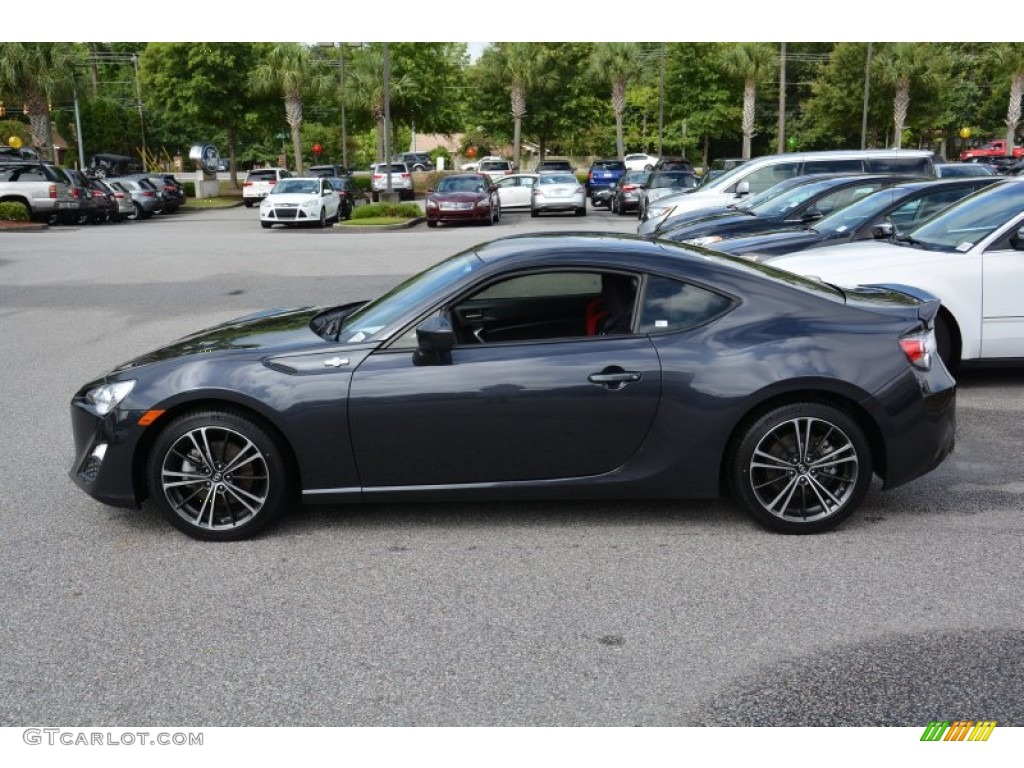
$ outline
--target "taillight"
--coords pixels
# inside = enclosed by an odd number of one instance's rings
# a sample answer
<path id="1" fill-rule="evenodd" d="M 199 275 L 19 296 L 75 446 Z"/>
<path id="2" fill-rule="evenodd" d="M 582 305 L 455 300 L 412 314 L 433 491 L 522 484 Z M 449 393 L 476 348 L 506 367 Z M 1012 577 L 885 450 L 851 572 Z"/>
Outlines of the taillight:
<path id="1" fill-rule="evenodd" d="M 635 185 L 631 184 L 627 184 L 622 187 L 622 191 L 633 191 L 638 187 Z"/>
<path id="2" fill-rule="evenodd" d="M 934 334 L 931 330 L 905 336 L 900 339 L 900 346 L 910 363 L 921 370 L 927 370 L 931 369 L 932 354 L 935 348 Z"/>
<path id="3" fill-rule="evenodd" d="M 51 184 L 48 191 L 49 193 L 49 198 L 54 199 L 58 198 L 57 188 L 55 184 Z"/>
<path id="4" fill-rule="evenodd" d="M 246 182 L 243 182 L 243 187 L 247 187 L 252 186 L 253 182 L 248 181 L 244 181 Z"/>
<path id="5" fill-rule="evenodd" d="M 271 186 L 275 185 L 277 180 L 275 179 L 269 181 L 269 185 Z"/>

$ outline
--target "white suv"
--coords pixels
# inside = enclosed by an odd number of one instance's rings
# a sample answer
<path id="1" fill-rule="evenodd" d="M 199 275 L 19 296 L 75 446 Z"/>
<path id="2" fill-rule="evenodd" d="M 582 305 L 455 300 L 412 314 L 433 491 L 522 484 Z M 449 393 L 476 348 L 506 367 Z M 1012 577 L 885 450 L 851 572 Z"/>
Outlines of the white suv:
<path id="1" fill-rule="evenodd" d="M 252 169 L 248 174 L 243 185 L 242 197 L 246 207 L 250 207 L 262 201 L 270 192 L 277 181 L 292 176 L 287 170 L 278 168 Z"/>
<path id="2" fill-rule="evenodd" d="M 402 199 L 414 199 L 414 190 L 412 176 L 408 167 L 404 162 L 392 162 L 390 166 L 392 190 L 398 192 Z M 373 166 L 371 183 L 372 201 L 379 202 L 381 192 L 386 192 L 388 187 L 387 176 L 389 163 L 378 163 Z"/>

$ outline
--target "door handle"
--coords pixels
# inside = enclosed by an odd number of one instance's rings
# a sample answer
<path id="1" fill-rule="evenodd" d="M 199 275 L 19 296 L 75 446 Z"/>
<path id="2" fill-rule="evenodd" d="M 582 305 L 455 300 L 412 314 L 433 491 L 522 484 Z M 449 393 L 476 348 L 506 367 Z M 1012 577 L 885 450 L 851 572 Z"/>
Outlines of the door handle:
<path id="1" fill-rule="evenodd" d="M 626 384 L 640 381 L 642 378 L 642 374 L 637 372 L 618 370 L 607 370 L 598 373 L 593 373 L 588 376 L 588 382 L 600 385 L 612 390 L 617 390 L 623 388 Z"/>

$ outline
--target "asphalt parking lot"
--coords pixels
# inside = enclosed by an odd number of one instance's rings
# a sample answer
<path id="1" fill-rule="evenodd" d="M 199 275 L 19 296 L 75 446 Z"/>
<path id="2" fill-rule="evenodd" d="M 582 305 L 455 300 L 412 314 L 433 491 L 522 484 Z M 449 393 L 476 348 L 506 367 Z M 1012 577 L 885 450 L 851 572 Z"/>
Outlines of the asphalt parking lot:
<path id="1" fill-rule="evenodd" d="M 636 219 L 594 210 L 585 218 L 506 213 L 498 225 L 353 234 L 314 230 L 260 230 L 257 211 L 238 207 L 122 224 L 0 235 L 0 389 L 6 396 L 0 467 L 0 568 L 3 608 L 0 626 L 0 725 L 355 726 L 689 726 L 922 726 L 935 719 L 987 719 L 1024 726 L 1024 614 L 1021 554 L 1024 535 L 1024 369 L 969 371 L 960 378 L 957 451 L 936 472 L 893 491 L 874 490 L 852 519 L 831 534 L 792 538 L 765 532 L 727 502 L 551 503 L 370 505 L 295 509 L 282 524 L 254 539 L 227 545 L 194 541 L 168 527 L 149 504 L 137 511 L 108 508 L 82 494 L 66 476 L 73 456 L 67 401 L 80 385 L 122 361 L 185 333 L 265 307 L 341 303 L 374 295 L 442 257 L 502 234 L 571 230 L 635 232 Z"/>

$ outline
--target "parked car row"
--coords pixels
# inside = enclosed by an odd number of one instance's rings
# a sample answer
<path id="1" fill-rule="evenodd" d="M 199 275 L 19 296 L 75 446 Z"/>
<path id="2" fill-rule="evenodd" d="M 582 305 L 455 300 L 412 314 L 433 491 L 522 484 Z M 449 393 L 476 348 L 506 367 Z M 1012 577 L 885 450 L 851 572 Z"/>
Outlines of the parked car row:
<path id="1" fill-rule="evenodd" d="M 96 224 L 148 218 L 154 214 L 175 212 L 185 201 L 184 187 L 169 173 L 141 173 L 113 177 L 64 168 L 38 160 L 11 159 L 0 162 L 0 202 L 14 202 L 23 205 L 31 219 L 52 224 Z"/>

